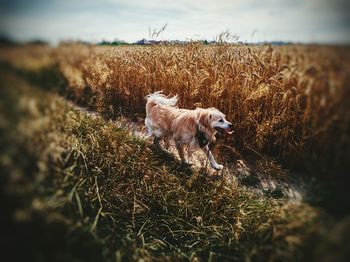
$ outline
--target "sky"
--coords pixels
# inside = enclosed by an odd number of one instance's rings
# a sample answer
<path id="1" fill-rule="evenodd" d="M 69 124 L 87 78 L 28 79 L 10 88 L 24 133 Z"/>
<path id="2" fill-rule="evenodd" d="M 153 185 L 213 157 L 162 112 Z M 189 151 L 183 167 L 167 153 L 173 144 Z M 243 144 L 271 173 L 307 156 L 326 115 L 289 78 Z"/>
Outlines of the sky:
<path id="1" fill-rule="evenodd" d="M 279 41 L 286 41 L 308 43 L 350 43 L 350 1 L 343 0 L 199 0 L 83 0 L 0 0 L 0 35 L 5 35 L 20 41 L 40 39 L 55 43 L 64 40 L 79 40 L 97 42 L 103 40 L 111 41 L 116 39 L 134 42 L 143 38 L 150 39 L 149 30 L 158 29 L 167 24 L 166 28 L 156 40 L 205 40 L 212 40 L 220 33 L 227 30 L 232 34 L 239 36 L 239 41 L 246 42 Z"/>

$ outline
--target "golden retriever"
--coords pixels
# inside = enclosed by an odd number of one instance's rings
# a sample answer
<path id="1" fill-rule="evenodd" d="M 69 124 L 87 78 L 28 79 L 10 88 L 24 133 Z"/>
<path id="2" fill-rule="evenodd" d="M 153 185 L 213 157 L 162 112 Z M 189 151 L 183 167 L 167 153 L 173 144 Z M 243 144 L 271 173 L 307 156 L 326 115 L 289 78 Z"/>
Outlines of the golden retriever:
<path id="1" fill-rule="evenodd" d="M 202 148 L 208 158 L 212 168 L 220 170 L 224 167 L 216 162 L 208 146 L 210 142 L 215 140 L 215 134 L 218 132 L 222 133 L 225 132 L 229 134 L 233 133 L 232 128 L 232 124 L 225 119 L 225 115 L 216 108 L 211 108 L 205 109 L 201 108 L 197 108 L 193 110 L 180 109 L 176 106 L 178 100 L 177 96 L 169 98 L 158 91 L 147 96 L 145 124 L 148 130 L 148 137 L 154 137 L 154 144 L 159 146 L 159 141 L 163 138 L 166 148 L 168 148 L 170 139 L 174 141 L 180 157 L 183 163 L 189 163 L 185 160 L 184 153 L 184 145 L 188 146 L 188 156 L 198 148 Z"/>

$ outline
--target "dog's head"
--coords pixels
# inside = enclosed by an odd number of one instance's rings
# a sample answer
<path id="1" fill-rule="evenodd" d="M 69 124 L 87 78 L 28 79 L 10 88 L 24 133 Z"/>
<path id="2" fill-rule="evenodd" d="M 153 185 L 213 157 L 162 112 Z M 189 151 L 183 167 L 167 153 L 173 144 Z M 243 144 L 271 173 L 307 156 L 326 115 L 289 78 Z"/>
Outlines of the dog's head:
<path id="1" fill-rule="evenodd" d="M 226 119 L 224 114 L 217 109 L 213 108 L 210 108 L 205 110 L 202 114 L 199 122 L 203 125 L 216 131 L 220 133 L 221 134 L 227 133 L 228 134 L 232 134 L 233 132 L 233 128 L 232 124 L 228 121 Z"/>

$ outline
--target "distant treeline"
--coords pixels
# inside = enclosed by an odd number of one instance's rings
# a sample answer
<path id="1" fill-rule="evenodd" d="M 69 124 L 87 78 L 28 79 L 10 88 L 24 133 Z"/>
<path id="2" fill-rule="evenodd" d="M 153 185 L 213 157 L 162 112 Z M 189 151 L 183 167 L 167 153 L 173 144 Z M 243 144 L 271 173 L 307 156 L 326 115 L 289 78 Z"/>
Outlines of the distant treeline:
<path id="1" fill-rule="evenodd" d="M 278 41 L 267 42 L 249 43 L 240 41 L 232 43 L 224 43 L 213 40 L 212 41 L 204 40 L 193 41 L 193 40 L 186 41 L 180 40 L 164 40 L 162 41 L 158 40 L 154 40 L 142 39 L 133 43 L 129 43 L 122 40 L 115 40 L 111 41 L 103 40 L 96 45 L 108 46 L 131 45 L 184 45 L 193 42 L 201 43 L 204 45 L 216 45 L 220 44 L 243 45 L 267 45 L 265 44 L 274 45 L 286 45 L 293 44 L 292 42 L 288 42 Z M 49 45 L 49 42 L 41 39 L 35 39 L 27 41 L 18 41 L 11 38 L 7 36 L 0 36 L 0 47 L 12 46 L 29 45 Z M 81 40 L 75 41 L 61 41 L 60 44 L 68 44 L 77 43 L 85 45 L 91 45 L 96 43 Z"/>
<path id="2" fill-rule="evenodd" d="M 14 46 L 27 45 L 46 45 L 50 44 L 46 41 L 39 39 L 34 39 L 29 41 L 21 42 L 12 39 L 12 38 L 5 36 L 0 36 L 0 47 Z"/>
<path id="3" fill-rule="evenodd" d="M 204 40 L 199 40 L 195 41 L 191 40 L 190 41 L 176 40 L 164 40 L 162 41 L 158 40 L 154 40 L 142 39 L 132 43 L 128 43 L 124 41 L 115 40 L 113 41 L 103 41 L 98 43 L 98 45 L 109 45 L 113 46 L 122 45 L 161 45 L 159 44 L 168 45 L 184 45 L 193 42 L 201 43 L 205 45 L 216 45 L 221 44 L 242 45 L 264 45 L 268 44 L 273 45 L 287 45 L 292 44 L 292 42 L 288 42 L 278 41 L 267 42 L 249 43 L 240 41 L 231 43 L 229 42 L 221 42 L 213 40 L 212 41 Z"/>

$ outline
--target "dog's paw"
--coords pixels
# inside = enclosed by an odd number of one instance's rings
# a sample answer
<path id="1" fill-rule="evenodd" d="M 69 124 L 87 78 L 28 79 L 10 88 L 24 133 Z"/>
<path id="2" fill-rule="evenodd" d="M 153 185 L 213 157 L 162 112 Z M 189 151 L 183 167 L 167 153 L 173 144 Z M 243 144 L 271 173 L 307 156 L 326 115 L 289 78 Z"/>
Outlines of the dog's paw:
<path id="1" fill-rule="evenodd" d="M 182 164 L 187 166 L 191 166 L 195 164 L 194 163 L 190 161 L 182 161 Z"/>
<path id="2" fill-rule="evenodd" d="M 222 170 L 223 169 L 223 165 L 217 164 L 216 165 L 212 167 L 217 170 Z"/>

